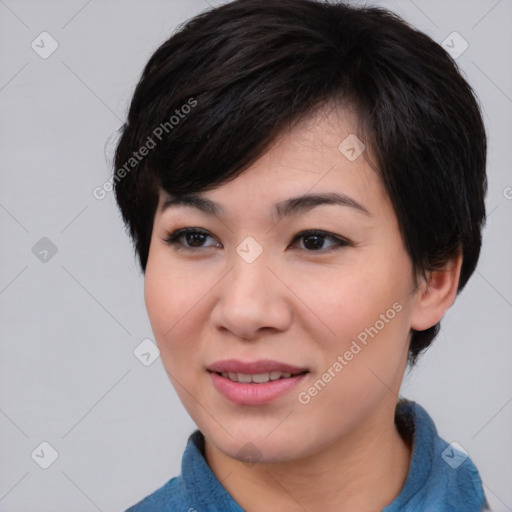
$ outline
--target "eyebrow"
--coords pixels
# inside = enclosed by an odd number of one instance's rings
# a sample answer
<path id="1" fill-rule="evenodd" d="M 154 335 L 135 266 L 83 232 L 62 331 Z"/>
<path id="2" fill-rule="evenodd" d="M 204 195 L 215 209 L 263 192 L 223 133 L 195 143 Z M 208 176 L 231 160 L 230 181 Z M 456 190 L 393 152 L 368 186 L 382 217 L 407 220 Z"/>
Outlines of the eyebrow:
<path id="1" fill-rule="evenodd" d="M 273 208 L 273 214 L 280 220 L 286 217 L 308 211 L 319 205 L 339 205 L 351 208 L 370 217 L 371 215 L 368 210 L 362 205 L 350 197 L 342 193 L 319 193 L 315 194 L 306 194 L 290 198 L 275 204 Z M 222 215 L 224 211 L 220 204 L 195 194 L 181 194 L 177 195 L 168 195 L 162 204 L 161 209 L 162 212 L 171 207 L 180 206 L 186 206 L 193 207 L 209 215 Z"/>

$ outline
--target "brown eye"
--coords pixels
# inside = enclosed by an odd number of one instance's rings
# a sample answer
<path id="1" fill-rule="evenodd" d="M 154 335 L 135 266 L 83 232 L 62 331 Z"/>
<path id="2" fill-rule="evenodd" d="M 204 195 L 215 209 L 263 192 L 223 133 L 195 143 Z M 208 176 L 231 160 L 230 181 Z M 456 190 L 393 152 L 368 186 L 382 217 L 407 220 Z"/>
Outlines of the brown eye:
<path id="1" fill-rule="evenodd" d="M 317 252 L 335 249 L 340 247 L 351 246 L 350 242 L 337 236 L 321 231 L 310 230 L 300 233 L 294 238 L 293 242 L 303 240 L 303 247 L 300 249 L 310 252 Z M 327 247 L 324 245 L 327 239 L 333 243 Z"/>
<path id="2" fill-rule="evenodd" d="M 170 245 L 177 245 L 182 246 L 179 248 L 188 249 L 205 248 L 207 247 L 218 246 L 218 242 L 213 245 L 204 245 L 204 242 L 209 238 L 214 238 L 207 232 L 202 230 L 189 228 L 182 228 L 171 233 L 163 240 Z"/>

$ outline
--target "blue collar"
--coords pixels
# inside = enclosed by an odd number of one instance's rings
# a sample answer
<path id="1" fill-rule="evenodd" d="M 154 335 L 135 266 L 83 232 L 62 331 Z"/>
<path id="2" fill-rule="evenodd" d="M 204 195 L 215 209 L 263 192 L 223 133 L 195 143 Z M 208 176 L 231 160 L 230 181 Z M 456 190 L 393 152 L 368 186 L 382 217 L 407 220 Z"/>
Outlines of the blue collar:
<path id="1" fill-rule="evenodd" d="M 399 495 L 381 512 L 480 512 L 488 508 L 479 474 L 471 459 L 465 454 L 439 437 L 435 425 L 426 411 L 415 402 L 401 399 L 396 406 L 395 421 L 400 434 L 412 441 L 412 457 L 406 481 Z M 197 430 L 190 435 L 183 457 L 180 476 L 173 479 L 125 512 L 160 512 L 180 510 L 194 512 L 244 512 L 218 480 L 208 465 L 204 456 L 204 436 Z"/>

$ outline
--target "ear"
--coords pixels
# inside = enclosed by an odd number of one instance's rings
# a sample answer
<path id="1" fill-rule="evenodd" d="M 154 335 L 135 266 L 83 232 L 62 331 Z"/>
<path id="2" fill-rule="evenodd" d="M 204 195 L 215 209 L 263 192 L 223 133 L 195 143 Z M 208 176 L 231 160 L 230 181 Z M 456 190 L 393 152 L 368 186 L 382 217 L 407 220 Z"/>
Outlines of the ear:
<path id="1" fill-rule="evenodd" d="M 425 330 L 433 326 L 441 320 L 445 313 L 453 303 L 456 297 L 462 261 L 462 255 L 460 250 L 456 257 L 447 262 L 444 268 L 440 270 L 432 271 L 428 274 L 426 281 L 423 277 L 416 292 L 416 301 L 411 319 L 411 328 L 417 331 Z"/>

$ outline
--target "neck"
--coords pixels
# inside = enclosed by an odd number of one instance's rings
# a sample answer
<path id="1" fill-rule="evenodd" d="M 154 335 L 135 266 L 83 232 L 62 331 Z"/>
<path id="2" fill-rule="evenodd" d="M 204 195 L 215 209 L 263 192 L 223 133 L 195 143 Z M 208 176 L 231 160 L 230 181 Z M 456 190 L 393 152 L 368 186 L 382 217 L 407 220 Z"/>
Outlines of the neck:
<path id="1" fill-rule="evenodd" d="M 357 429 L 320 452 L 303 459 L 278 463 L 259 463 L 253 466 L 249 466 L 224 454 L 205 439 L 205 456 L 212 470 L 222 484 L 240 506 L 248 512 L 264 510 L 278 510 L 282 512 L 295 512 L 300 509 L 344 512 L 356 510 L 363 512 L 379 511 L 390 503 L 400 492 L 406 480 L 411 454 L 411 446 L 401 438 L 394 422 L 394 404 L 387 404 L 386 408 Z"/>

